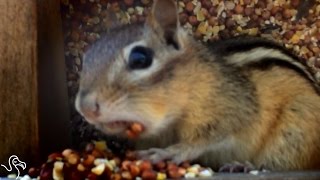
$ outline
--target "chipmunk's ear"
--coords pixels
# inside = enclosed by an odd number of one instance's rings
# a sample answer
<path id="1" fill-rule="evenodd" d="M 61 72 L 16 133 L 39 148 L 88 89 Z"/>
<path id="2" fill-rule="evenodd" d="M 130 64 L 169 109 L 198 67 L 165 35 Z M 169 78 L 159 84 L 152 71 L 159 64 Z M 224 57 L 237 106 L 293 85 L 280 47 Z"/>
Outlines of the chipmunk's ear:
<path id="1" fill-rule="evenodd" d="M 179 49 L 179 45 L 177 37 L 177 32 L 179 24 L 178 12 L 176 3 L 177 4 L 175 0 L 154 0 L 153 6 L 151 12 L 148 17 L 146 22 L 158 35 L 162 36 L 163 40 L 169 45 L 173 45 L 176 49 Z"/>

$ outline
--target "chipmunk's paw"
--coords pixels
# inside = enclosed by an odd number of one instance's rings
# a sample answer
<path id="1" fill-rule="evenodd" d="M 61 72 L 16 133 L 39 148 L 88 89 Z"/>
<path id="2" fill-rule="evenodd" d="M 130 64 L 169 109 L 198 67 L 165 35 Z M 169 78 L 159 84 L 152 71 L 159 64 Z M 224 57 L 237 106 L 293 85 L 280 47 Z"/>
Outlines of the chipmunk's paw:
<path id="1" fill-rule="evenodd" d="M 150 148 L 152 149 L 138 151 L 137 154 L 141 159 L 149 160 L 154 163 L 158 163 L 157 162 L 166 160 L 171 159 L 174 157 L 174 153 L 173 153 L 166 149 L 156 148 Z"/>
<path id="2" fill-rule="evenodd" d="M 237 162 L 233 162 L 233 163 L 226 164 L 222 166 L 219 170 L 219 172 L 237 173 L 249 173 L 251 171 L 256 169 L 253 164 L 252 164 L 249 162 L 241 163 Z"/>

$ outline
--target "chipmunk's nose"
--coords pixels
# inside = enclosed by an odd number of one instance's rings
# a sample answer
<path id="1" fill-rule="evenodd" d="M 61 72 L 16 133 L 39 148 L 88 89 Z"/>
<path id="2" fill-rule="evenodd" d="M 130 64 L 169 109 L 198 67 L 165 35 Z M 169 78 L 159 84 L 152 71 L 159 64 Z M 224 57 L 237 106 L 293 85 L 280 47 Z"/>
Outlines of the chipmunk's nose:
<path id="1" fill-rule="evenodd" d="M 83 116 L 89 120 L 94 121 L 100 116 L 100 106 L 98 100 L 97 102 L 97 97 L 96 93 L 89 93 L 79 92 L 76 99 L 76 108 Z"/>

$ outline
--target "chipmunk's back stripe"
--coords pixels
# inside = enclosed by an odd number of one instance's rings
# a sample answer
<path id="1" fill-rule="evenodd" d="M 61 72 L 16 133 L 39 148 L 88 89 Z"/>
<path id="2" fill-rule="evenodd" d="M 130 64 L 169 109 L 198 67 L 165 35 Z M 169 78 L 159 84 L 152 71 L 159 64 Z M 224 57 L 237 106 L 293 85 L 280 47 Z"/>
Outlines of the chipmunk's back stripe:
<path id="1" fill-rule="evenodd" d="M 238 52 L 225 56 L 225 60 L 226 64 L 232 65 L 238 67 L 242 67 L 261 64 L 269 62 L 274 64 L 285 65 L 287 64 L 287 66 L 292 68 L 296 70 L 300 73 L 304 75 L 310 80 L 313 82 L 317 90 L 320 94 L 320 87 L 316 79 L 313 75 L 309 69 L 309 67 L 304 64 L 303 64 L 297 59 L 293 58 L 290 56 L 277 49 L 262 47 L 255 48 L 248 51 L 242 51 Z"/>
<path id="2" fill-rule="evenodd" d="M 251 37 L 246 37 L 244 38 L 238 37 L 223 41 L 218 41 L 210 45 L 212 46 L 214 51 L 223 56 L 227 56 L 235 53 L 242 52 L 246 52 L 254 49 L 259 48 L 273 49 L 279 51 L 289 57 L 293 59 L 299 59 L 289 51 L 280 45 L 272 41 L 267 40 L 259 38 Z"/>
<path id="3" fill-rule="evenodd" d="M 249 63 L 253 63 L 261 61 L 263 59 L 267 58 L 278 59 L 282 59 L 291 63 L 294 63 L 300 67 L 303 68 L 303 65 L 297 62 L 295 62 L 295 60 L 283 53 L 277 49 L 271 49 L 263 47 L 257 47 L 255 48 L 250 50 L 237 52 L 226 56 L 227 57 L 226 60 L 227 64 L 231 64 L 237 66 L 241 66 L 245 65 Z"/>

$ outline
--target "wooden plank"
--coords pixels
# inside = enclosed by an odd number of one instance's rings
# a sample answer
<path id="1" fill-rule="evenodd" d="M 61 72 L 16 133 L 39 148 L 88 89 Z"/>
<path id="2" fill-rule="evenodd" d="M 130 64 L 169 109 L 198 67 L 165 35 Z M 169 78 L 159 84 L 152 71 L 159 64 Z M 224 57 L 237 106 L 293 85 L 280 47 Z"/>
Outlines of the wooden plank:
<path id="1" fill-rule="evenodd" d="M 60 0 L 37 0 L 38 26 L 38 56 L 39 60 L 38 64 L 39 70 L 39 116 L 40 144 L 42 160 L 46 159 L 47 155 L 55 151 L 60 151 L 65 148 L 70 146 L 71 137 L 70 133 L 70 129 L 69 107 L 67 90 L 66 71 L 64 55 L 64 49 L 61 17 L 60 8 Z"/>
<path id="2" fill-rule="evenodd" d="M 218 173 L 213 176 L 213 177 L 207 179 L 218 180 L 282 180 L 286 179 L 295 180 L 306 180 L 304 179 L 313 180 L 319 180 L 320 178 L 320 171 L 292 171 L 290 172 L 270 172 L 258 173 L 257 175 L 249 174 L 237 173 L 233 174 L 229 173 Z"/>
<path id="3" fill-rule="evenodd" d="M 37 45 L 36 40 L 37 31 L 36 20 L 36 0 L 30 0 L 21 2 L 21 0 L 1 0 L 0 3 L 0 164 L 6 164 L 10 156 L 14 154 L 18 156 L 21 160 L 30 162 L 34 161 L 38 152 L 38 126 L 37 122 L 38 118 L 37 109 L 37 72 L 36 67 L 37 63 L 36 50 Z M 4 172 L 4 168 L 0 167 L 0 172 Z"/>

